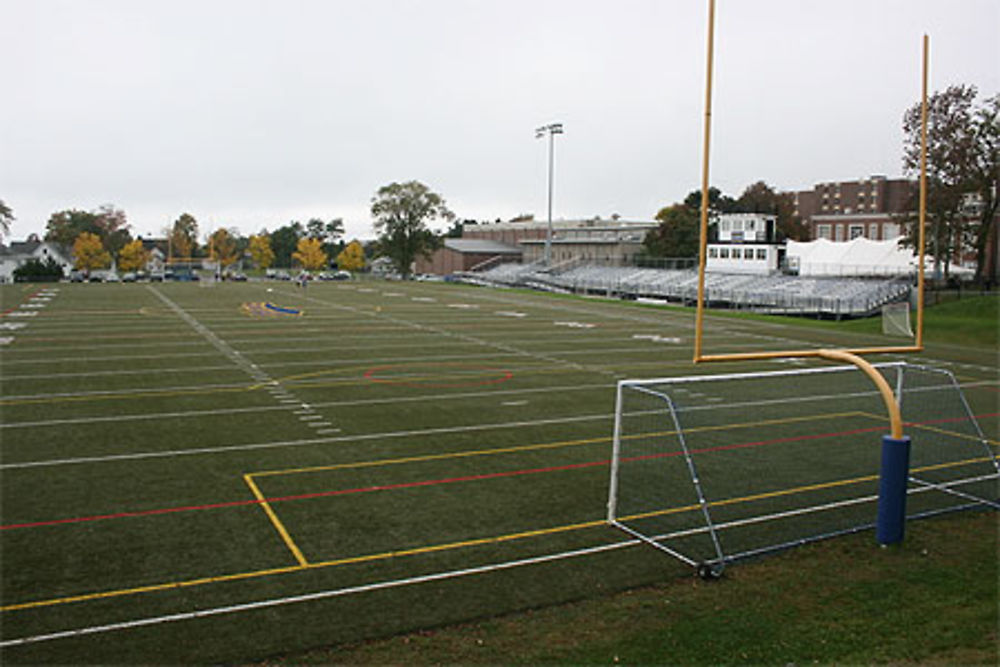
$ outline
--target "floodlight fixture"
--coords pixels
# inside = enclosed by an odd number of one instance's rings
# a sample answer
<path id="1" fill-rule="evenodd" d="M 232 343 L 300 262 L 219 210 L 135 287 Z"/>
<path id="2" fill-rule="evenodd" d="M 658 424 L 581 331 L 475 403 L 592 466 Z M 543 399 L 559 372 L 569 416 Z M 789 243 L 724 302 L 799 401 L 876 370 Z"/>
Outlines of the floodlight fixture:
<path id="1" fill-rule="evenodd" d="M 549 137 L 548 194 L 548 219 L 544 258 L 546 267 L 551 265 L 552 221 L 553 173 L 554 175 L 554 135 L 564 133 L 563 127 L 562 123 L 552 123 L 540 127 L 535 130 L 535 138 Z"/>

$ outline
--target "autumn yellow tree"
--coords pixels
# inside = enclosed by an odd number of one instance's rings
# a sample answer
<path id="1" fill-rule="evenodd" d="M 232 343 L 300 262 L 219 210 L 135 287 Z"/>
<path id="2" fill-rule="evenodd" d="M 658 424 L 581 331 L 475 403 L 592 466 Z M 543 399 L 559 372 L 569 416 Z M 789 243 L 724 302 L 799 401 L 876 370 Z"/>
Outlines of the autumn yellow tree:
<path id="1" fill-rule="evenodd" d="M 360 242 L 356 240 L 352 240 L 338 255 L 336 259 L 338 267 L 343 270 L 352 271 L 359 271 L 363 269 L 365 264 L 364 251 Z"/>
<path id="2" fill-rule="evenodd" d="M 232 264 L 240 257 L 237 248 L 237 238 L 233 231 L 228 230 L 224 228 L 220 228 L 211 234 L 209 238 L 209 254 L 212 261 L 219 262 L 222 267 L 227 267 Z"/>
<path id="3" fill-rule="evenodd" d="M 259 235 L 251 236 L 249 240 L 249 251 L 254 262 L 260 268 L 267 269 L 274 263 L 275 255 L 271 247 L 270 237 L 266 232 Z"/>
<path id="4" fill-rule="evenodd" d="M 175 258 L 190 259 L 197 246 L 197 237 L 198 227 L 196 219 L 188 213 L 183 213 L 174 223 L 172 227 L 168 232 L 168 246 L 169 254 L 168 261 Z"/>
<path id="5" fill-rule="evenodd" d="M 119 253 L 118 258 L 118 268 L 123 271 L 138 271 L 144 268 L 148 262 L 151 254 L 143 246 L 142 241 L 137 239 L 132 241 L 124 246 Z"/>
<path id="6" fill-rule="evenodd" d="M 292 258 L 301 264 L 302 267 L 307 270 L 319 270 L 327 267 L 328 257 L 322 248 L 322 242 L 318 239 L 303 238 L 298 241 L 297 250 L 292 253 Z"/>
<path id="7" fill-rule="evenodd" d="M 73 243 L 73 254 L 75 258 L 74 268 L 78 270 L 91 270 L 107 268 L 111 262 L 111 256 L 104 248 L 100 238 L 95 234 L 88 232 L 81 232 Z"/>

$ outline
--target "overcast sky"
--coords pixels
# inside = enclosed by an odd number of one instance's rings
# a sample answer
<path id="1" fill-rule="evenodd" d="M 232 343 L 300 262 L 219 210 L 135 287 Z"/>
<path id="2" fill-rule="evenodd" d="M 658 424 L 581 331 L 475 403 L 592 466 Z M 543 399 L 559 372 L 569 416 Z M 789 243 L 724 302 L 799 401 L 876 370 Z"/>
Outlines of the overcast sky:
<path id="1" fill-rule="evenodd" d="M 546 217 L 547 145 L 533 136 L 537 125 L 562 121 L 566 133 L 556 138 L 554 218 L 619 215 L 644 220 L 699 186 L 708 0 L 0 0 L 0 196 L 14 211 L 13 239 L 43 231 L 50 213 L 70 208 L 92 210 L 107 202 L 125 210 L 135 234 L 157 234 L 185 211 L 197 217 L 202 234 L 224 225 L 249 233 L 312 217 L 345 219 L 348 237 L 371 238 L 370 200 L 380 185 L 416 179 L 439 192 L 458 217 L 491 220 L 529 213 Z M 875 174 L 901 176 L 902 114 L 920 95 L 920 36 L 931 36 L 931 90 L 959 83 L 975 84 L 984 97 L 1000 91 L 1000 1 L 988 0 L 718 0 L 711 182 L 732 195 L 759 178 L 780 189 L 805 189 L 820 181 L 850 180 Z"/>

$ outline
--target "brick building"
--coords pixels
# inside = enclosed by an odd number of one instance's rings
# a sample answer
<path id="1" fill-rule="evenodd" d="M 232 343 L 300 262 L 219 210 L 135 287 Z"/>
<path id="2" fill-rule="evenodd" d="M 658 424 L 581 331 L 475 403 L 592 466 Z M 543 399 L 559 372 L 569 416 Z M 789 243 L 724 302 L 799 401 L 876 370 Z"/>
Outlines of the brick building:
<path id="1" fill-rule="evenodd" d="M 873 176 L 866 179 L 854 181 L 818 183 L 810 190 L 792 192 L 795 213 L 807 226 L 812 239 L 822 238 L 833 241 L 848 241 L 858 237 L 864 237 L 873 240 L 886 240 L 898 237 L 903 233 L 898 217 L 914 208 L 917 182 L 906 179 L 889 179 L 884 176 Z"/>
<path id="2" fill-rule="evenodd" d="M 582 220 L 563 220 L 553 221 L 551 252 L 553 264 L 575 261 L 611 266 L 629 266 L 641 252 L 645 234 L 659 225 L 656 221 L 635 221 L 595 218 Z M 523 262 L 528 263 L 543 260 L 548 223 L 544 221 L 531 220 L 522 222 L 506 222 L 469 226 L 463 228 L 463 238 L 487 239 L 523 248 Z"/>
<path id="3" fill-rule="evenodd" d="M 468 271 L 491 260 L 514 262 L 521 261 L 522 249 L 514 245 L 488 239 L 446 238 L 442 247 L 432 253 L 429 258 L 418 256 L 414 263 L 414 273 L 421 274 L 447 275 L 457 272 Z"/>

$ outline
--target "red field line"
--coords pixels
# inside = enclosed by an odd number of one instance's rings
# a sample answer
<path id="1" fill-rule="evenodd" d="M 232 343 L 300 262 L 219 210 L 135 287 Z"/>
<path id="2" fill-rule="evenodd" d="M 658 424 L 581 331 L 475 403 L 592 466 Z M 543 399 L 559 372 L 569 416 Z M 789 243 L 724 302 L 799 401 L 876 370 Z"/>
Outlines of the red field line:
<path id="1" fill-rule="evenodd" d="M 597 461 L 474 475 L 336 490 L 269 498 L 234 501 L 219 503 L 165 508 L 12 524 L 0 525 L 0 531 L 90 522 L 105 520 L 141 517 L 257 505 L 264 503 L 274 503 L 382 491 L 403 489 L 547 473 L 610 465 L 610 459 Z M 768 445 L 858 434 L 882 430 L 883 425 L 867 428 L 820 434 L 807 435 L 717 446 L 692 451 L 692 455 L 756 447 Z M 627 458 L 622 461 L 633 461 L 680 456 L 682 451 Z"/>
<path id="2" fill-rule="evenodd" d="M 28 295 L 16 306 L 15 306 L 3 311 L 0 311 L 0 318 L 1 318 L 16 310 L 24 303 L 39 294 L 42 290 L 39 290 Z"/>
<path id="3" fill-rule="evenodd" d="M 597 461 L 474 475 L 336 490 L 269 498 L 234 501 L 219 503 L 165 508 L 14 524 L 0 525 L 0 531 L 117 519 L 153 516 L 159 515 L 258 505 L 264 503 L 274 503 L 411 488 L 539 474 L 610 465 L 610 459 Z M 691 454 L 701 454 L 742 449 L 770 445 L 876 432 L 884 429 L 883 425 L 872 427 L 825 433 L 732 444 L 692 450 Z M 625 458 L 625 462 L 681 456 L 681 451 Z M 965 418 L 948 418 L 921 422 L 912 422 L 907 425 L 921 425 L 959 421 Z M 1000 413 L 976 415 L 976 418 L 997 417 Z"/>

